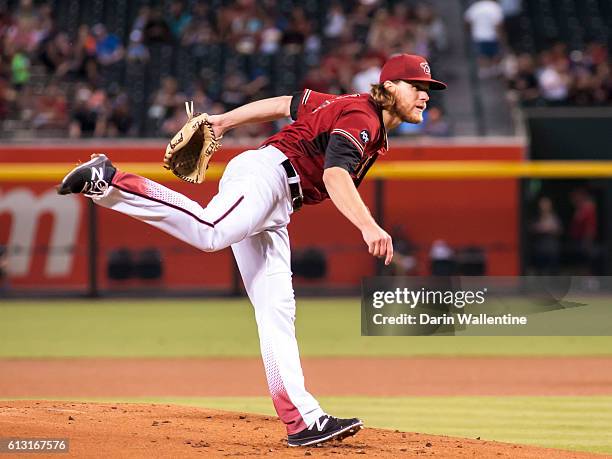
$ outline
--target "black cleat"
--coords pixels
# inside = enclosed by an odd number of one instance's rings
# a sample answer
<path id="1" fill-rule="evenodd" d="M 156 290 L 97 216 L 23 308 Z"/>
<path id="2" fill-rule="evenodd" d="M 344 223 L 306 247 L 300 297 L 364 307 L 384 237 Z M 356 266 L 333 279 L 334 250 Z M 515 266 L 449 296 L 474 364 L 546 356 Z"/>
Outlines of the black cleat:
<path id="1" fill-rule="evenodd" d="M 356 418 L 348 419 L 340 419 L 327 415 L 322 416 L 310 426 L 296 434 L 288 435 L 288 445 L 293 447 L 315 445 L 334 440 L 342 441 L 343 439 L 356 434 L 363 426 L 362 421 Z"/>
<path id="2" fill-rule="evenodd" d="M 93 154 L 91 160 L 76 167 L 67 174 L 57 188 L 58 194 L 63 195 L 73 193 L 81 193 L 89 197 L 102 195 L 107 190 L 116 171 L 110 160 L 103 154 Z"/>

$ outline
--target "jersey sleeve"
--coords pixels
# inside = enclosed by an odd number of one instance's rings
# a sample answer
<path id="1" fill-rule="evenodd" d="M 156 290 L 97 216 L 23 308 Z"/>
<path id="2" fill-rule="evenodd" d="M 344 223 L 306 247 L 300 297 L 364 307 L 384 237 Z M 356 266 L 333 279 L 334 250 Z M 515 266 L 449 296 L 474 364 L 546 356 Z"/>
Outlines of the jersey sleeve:
<path id="1" fill-rule="evenodd" d="M 290 113 L 292 120 L 296 120 L 305 113 L 310 113 L 327 100 L 333 99 L 337 97 L 336 95 L 316 92 L 309 89 L 305 89 L 302 91 L 296 92 L 292 95 L 292 99 L 290 107 Z"/>
<path id="2" fill-rule="evenodd" d="M 335 167 L 340 167 L 346 170 L 351 174 L 355 174 L 357 166 L 361 163 L 369 143 L 373 141 L 377 133 L 379 121 L 367 113 L 359 111 L 351 111 L 339 117 L 331 130 L 329 142 L 326 150 L 324 168 Z"/>

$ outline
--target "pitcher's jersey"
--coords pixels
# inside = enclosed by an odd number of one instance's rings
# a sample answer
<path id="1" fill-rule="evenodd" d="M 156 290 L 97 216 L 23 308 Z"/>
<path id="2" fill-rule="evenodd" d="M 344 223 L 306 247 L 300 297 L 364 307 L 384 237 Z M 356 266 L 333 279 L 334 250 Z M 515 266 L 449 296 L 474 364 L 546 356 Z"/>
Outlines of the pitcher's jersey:
<path id="1" fill-rule="evenodd" d="M 382 118 L 382 111 L 368 94 L 335 95 L 320 93 L 307 89 L 302 92 L 294 94 L 291 104 L 291 117 L 296 121 L 265 141 L 263 145 L 273 145 L 283 152 L 290 160 L 300 177 L 303 191 L 305 204 L 316 204 L 329 197 L 323 182 L 323 169 L 336 166 L 347 170 L 357 187 L 380 153 L 384 154 L 388 149 L 387 137 Z"/>

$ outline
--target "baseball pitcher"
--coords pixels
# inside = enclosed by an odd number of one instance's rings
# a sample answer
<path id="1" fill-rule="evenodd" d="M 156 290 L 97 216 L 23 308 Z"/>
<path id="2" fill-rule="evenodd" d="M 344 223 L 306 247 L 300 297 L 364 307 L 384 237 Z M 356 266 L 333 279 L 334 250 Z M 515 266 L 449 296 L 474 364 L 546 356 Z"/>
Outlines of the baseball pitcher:
<path id="1" fill-rule="evenodd" d="M 340 419 L 327 414 L 305 387 L 294 328 L 295 304 L 290 265 L 290 243 L 287 228 L 292 214 L 304 205 L 313 205 L 330 198 L 342 214 L 360 230 L 370 253 L 389 264 L 393 256 L 392 238 L 376 223 L 356 190 L 376 158 L 388 151 L 387 132 L 403 122 L 420 123 L 429 98 L 428 91 L 446 89 L 445 83 L 432 79 L 429 64 L 421 56 L 402 54 L 390 58 L 383 66 L 379 81 L 368 94 L 329 95 L 307 89 L 292 96 L 283 96 L 257 101 L 219 115 L 196 114 L 188 107 L 189 121 L 168 145 L 164 162 L 176 174 L 197 183 L 202 181 L 208 161 L 224 133 L 237 126 L 274 120 L 289 116 L 295 121 L 267 140 L 257 149 L 243 152 L 229 161 L 220 181 L 218 194 L 204 207 L 185 196 L 143 177 L 117 170 L 103 153 L 92 155 L 92 159 L 69 172 L 58 187 L 59 194 L 81 193 L 103 206 L 138 219 L 206 252 L 218 251 L 231 246 L 242 276 L 248 296 L 254 307 L 264 365 L 270 393 L 278 415 L 287 428 L 289 446 L 304 446 L 342 439 L 357 433 L 364 425 L 358 418 Z"/>

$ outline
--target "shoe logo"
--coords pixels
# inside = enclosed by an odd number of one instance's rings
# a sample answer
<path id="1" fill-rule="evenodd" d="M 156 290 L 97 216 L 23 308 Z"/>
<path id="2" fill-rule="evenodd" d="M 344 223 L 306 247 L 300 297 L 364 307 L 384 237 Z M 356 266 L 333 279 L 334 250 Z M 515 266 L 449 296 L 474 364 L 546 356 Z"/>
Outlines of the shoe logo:
<path id="1" fill-rule="evenodd" d="M 91 180 L 103 180 L 104 178 L 104 167 L 100 167 L 98 168 L 92 167 L 91 170 Z"/>
<path id="2" fill-rule="evenodd" d="M 84 195 L 89 197 L 96 196 L 101 196 L 109 187 L 108 183 L 104 180 L 98 180 L 94 181 L 89 181 L 85 183 L 85 185 L 81 191 Z"/>
<path id="3" fill-rule="evenodd" d="M 322 422 L 320 422 L 322 418 L 317 419 L 309 429 L 311 430 L 312 428 L 316 426 L 317 430 L 322 432 L 328 422 L 330 418 L 326 417 L 325 418 Z"/>

